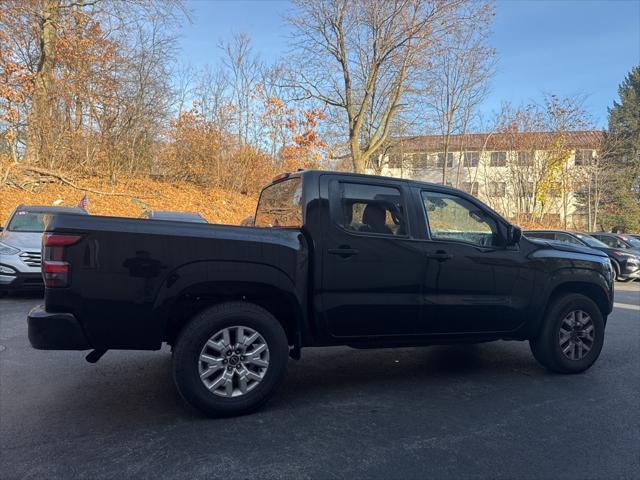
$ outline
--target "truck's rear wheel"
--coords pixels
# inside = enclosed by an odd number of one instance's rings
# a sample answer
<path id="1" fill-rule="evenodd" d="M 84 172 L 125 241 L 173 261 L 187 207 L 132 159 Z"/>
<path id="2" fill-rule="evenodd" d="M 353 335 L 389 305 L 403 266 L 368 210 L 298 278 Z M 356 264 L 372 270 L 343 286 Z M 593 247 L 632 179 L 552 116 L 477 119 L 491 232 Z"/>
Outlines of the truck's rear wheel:
<path id="1" fill-rule="evenodd" d="M 288 345 L 285 333 L 278 321 L 267 311 L 259 306 L 243 302 L 231 302 L 212 307 L 198 314 L 182 331 L 175 345 L 173 359 L 173 369 L 174 379 L 179 392 L 188 403 L 210 416 L 218 417 L 244 414 L 256 409 L 269 399 L 284 376 L 288 358 Z"/>
<path id="2" fill-rule="evenodd" d="M 586 296 L 579 294 L 568 294 L 557 298 L 549 308 L 545 316 L 543 328 L 537 338 L 530 340 L 531 349 L 536 360 L 544 366 L 553 371 L 561 373 L 578 373 L 587 369 L 597 360 L 603 345 L 605 324 L 602 314 L 596 304 Z"/>

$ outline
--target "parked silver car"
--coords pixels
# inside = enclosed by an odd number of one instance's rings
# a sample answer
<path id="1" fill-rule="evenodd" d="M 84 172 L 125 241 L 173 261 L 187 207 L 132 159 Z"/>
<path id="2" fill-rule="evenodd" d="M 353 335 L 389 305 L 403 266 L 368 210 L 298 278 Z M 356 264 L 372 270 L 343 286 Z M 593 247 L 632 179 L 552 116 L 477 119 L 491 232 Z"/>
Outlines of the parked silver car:
<path id="1" fill-rule="evenodd" d="M 41 273 L 41 239 L 47 215 L 57 213 L 88 214 L 84 209 L 75 207 L 30 206 L 19 205 L 11 214 L 4 228 L 0 227 L 0 295 L 10 291 L 37 290 L 44 288 Z"/>

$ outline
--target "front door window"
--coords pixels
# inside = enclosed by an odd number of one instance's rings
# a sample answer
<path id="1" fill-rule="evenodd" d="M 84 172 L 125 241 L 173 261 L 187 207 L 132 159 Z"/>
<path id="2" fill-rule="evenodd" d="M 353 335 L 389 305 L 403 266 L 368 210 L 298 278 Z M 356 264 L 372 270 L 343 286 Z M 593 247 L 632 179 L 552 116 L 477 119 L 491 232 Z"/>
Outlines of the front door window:
<path id="1" fill-rule="evenodd" d="M 496 221 L 467 199 L 454 195 L 445 193 L 424 191 L 422 195 L 424 206 L 428 220 L 431 238 L 435 240 L 458 241 L 486 247 L 498 245 L 498 227 Z"/>

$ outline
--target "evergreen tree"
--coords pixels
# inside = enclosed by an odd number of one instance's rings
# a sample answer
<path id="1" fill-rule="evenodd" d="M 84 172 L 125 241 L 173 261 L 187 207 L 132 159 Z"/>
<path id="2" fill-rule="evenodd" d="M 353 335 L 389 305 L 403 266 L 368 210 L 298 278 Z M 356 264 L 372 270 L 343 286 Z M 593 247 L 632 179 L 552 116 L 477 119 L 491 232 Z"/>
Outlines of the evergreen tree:
<path id="1" fill-rule="evenodd" d="M 603 220 L 603 224 L 607 229 L 618 228 L 628 232 L 640 232 L 640 66 L 636 66 L 630 72 L 619 87 L 618 92 L 620 100 L 614 102 L 613 107 L 608 109 L 608 131 L 606 135 L 608 158 L 611 167 L 612 173 L 609 191 L 605 199 L 605 213 Z"/>

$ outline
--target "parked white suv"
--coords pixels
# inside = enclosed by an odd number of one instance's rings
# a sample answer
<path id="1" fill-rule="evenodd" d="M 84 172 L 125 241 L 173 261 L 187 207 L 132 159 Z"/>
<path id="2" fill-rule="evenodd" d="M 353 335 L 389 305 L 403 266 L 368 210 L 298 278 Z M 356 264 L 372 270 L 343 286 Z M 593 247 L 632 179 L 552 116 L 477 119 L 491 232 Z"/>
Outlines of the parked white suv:
<path id="1" fill-rule="evenodd" d="M 54 213 L 88 214 L 83 208 L 70 207 L 31 206 L 19 205 L 11 214 L 4 228 L 0 227 L 0 295 L 12 291 L 43 290 L 43 282 L 41 274 L 41 239 L 47 216 Z"/>

